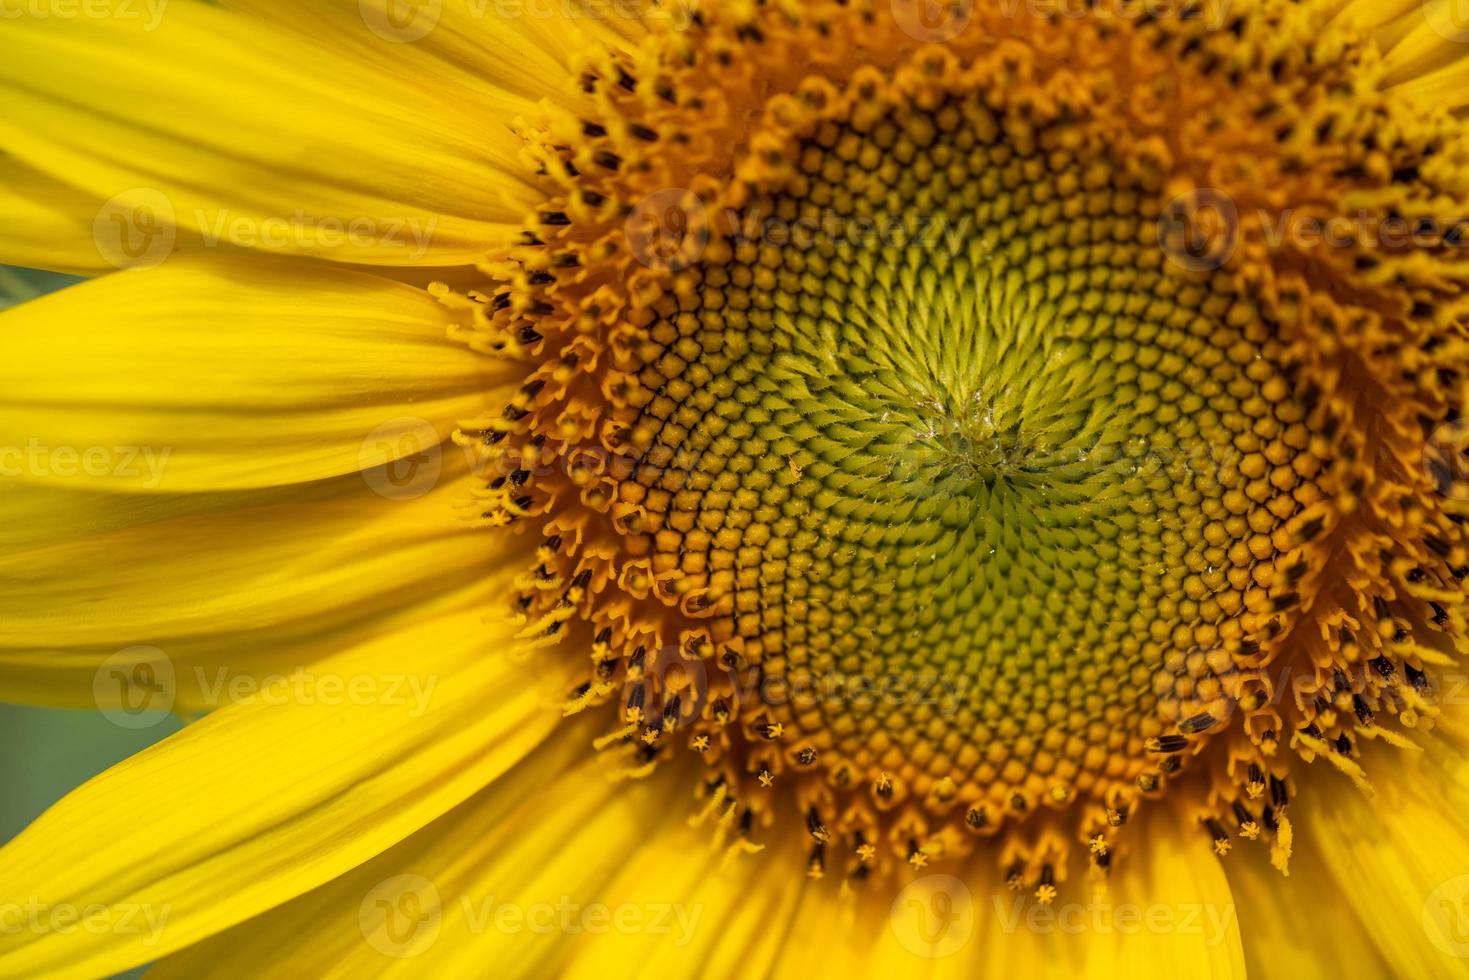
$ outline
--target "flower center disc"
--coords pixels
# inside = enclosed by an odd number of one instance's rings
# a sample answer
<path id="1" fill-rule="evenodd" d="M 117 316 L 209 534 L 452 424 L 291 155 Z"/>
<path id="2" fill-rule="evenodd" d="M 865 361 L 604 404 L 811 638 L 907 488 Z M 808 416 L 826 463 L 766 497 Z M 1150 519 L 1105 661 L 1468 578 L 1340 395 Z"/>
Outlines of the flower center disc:
<path id="1" fill-rule="evenodd" d="M 1458 256 L 1355 245 L 1315 251 L 1247 220 L 1301 200 L 1328 216 L 1375 200 L 1375 218 L 1422 221 L 1461 183 L 1447 160 L 1448 121 L 1427 122 L 1373 89 L 1368 50 L 1296 5 L 1270 0 L 1211 30 L 1192 17 L 1056 20 L 977 4 L 970 31 L 937 49 L 865 4 L 749 5 L 699 13 L 641 53 L 587 58 L 584 112 L 552 115 L 525 133 L 527 155 L 548 195 L 519 242 L 488 266 L 493 291 L 452 299 L 477 317 L 470 343 L 527 365 L 525 382 L 502 413 L 467 425 L 460 437 L 497 467 L 482 495 L 482 523 L 536 529 L 537 559 L 520 582 L 521 640 L 591 657 L 564 710 L 615 705 L 616 719 L 597 743 L 628 777 L 697 753 L 699 812 L 733 848 L 757 848 L 782 814 L 816 874 L 830 862 L 849 880 L 984 848 L 1012 883 L 1034 882 L 1043 901 L 1063 882 L 1077 841 L 1100 874 L 1137 803 L 1167 793 L 1223 854 L 1234 837 L 1265 843 L 1282 869 L 1291 857 L 1292 759 L 1321 760 L 1365 786 L 1359 743 L 1432 721 L 1429 668 L 1462 643 L 1469 550 L 1441 487 L 1459 452 L 1424 444 L 1422 432 L 1462 418 L 1462 375 L 1433 366 L 1462 356 Z M 1386 120 L 1393 145 L 1359 137 Z"/>
<path id="2" fill-rule="evenodd" d="M 1257 555 L 1246 542 L 1269 538 L 1295 511 L 1304 413 L 1262 345 L 1267 337 L 1227 322 L 1233 299 L 1168 278 L 1143 197 L 1107 164 L 1104 147 L 1085 145 L 1062 125 L 1010 134 L 976 96 L 948 95 L 924 109 L 892 90 L 888 104 L 833 96 L 816 132 L 795 145 L 796 174 L 755 194 L 680 277 L 649 337 L 660 347 L 640 376 L 631 441 L 640 462 L 621 491 L 653 545 L 655 574 L 675 572 L 684 604 L 716 619 L 715 638 L 741 637 L 743 660 L 761 665 L 760 699 L 789 742 L 814 748 L 838 783 L 869 782 L 881 804 L 910 794 L 971 803 L 971 822 L 992 819 L 984 804 L 1016 813 L 1129 784 L 1151 791 L 1179 723 L 1199 734 L 1224 717 L 1229 701 L 1218 677 Z"/>

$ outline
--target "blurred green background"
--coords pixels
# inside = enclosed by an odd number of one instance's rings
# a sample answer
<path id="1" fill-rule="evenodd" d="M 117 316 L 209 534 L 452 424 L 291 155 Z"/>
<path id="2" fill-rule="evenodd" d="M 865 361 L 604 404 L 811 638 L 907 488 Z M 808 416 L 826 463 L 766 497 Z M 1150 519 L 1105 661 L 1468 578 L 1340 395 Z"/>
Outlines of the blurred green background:
<path id="1" fill-rule="evenodd" d="M 171 717 L 148 729 L 133 731 L 119 727 L 98 712 L 36 708 L 0 704 L 0 819 L 0 841 L 8 840 L 71 788 L 182 726 Z"/>

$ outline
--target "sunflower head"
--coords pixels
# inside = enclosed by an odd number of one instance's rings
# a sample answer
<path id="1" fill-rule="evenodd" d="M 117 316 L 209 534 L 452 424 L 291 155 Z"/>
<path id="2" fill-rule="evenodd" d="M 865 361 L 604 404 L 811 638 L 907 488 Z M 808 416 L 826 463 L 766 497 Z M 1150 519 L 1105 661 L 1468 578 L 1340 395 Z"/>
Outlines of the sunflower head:
<path id="1" fill-rule="evenodd" d="M 1358 743 L 1431 722 L 1430 670 L 1451 663 L 1464 634 L 1460 507 L 1440 477 L 1458 451 L 1427 438 L 1461 411 L 1466 224 L 1443 217 L 1469 176 L 1454 122 L 1380 89 L 1383 66 L 1366 36 L 1304 4 L 1243 3 L 1214 25 L 1189 10 L 1135 19 L 1056 16 L 961 5 L 965 28 L 940 44 L 879 6 L 813 3 L 794 8 L 729 7 L 677 21 L 636 54 L 589 56 L 580 79 L 596 110 L 522 130 L 547 203 L 492 271 L 501 284 L 475 296 L 478 346 L 524 363 L 527 381 L 506 410 L 462 433 L 495 464 L 482 509 L 486 525 L 537 528 L 542 547 L 521 588 L 526 638 L 592 651 L 568 711 L 609 702 L 618 718 L 605 743 L 634 775 L 690 748 L 710 765 L 698 782 L 709 814 L 742 841 L 765 832 L 808 835 L 813 866 L 835 864 L 846 877 L 965 855 L 986 837 L 1004 875 L 1050 896 L 1074 859 L 1105 870 L 1133 812 L 1166 795 L 1221 854 L 1235 837 L 1264 841 L 1284 868 L 1297 766 L 1320 756 L 1360 781 Z M 1346 230 L 1328 249 L 1292 233 L 1303 219 Z M 1386 247 L 1371 231 L 1397 224 L 1438 238 Z"/>
<path id="2" fill-rule="evenodd" d="M 178 0 L 160 22 L 127 23 L 114 5 L 37 0 L 0 33 L 0 227 L 0 259 L 100 276 L 2 314 L 0 475 L 26 444 L 151 446 L 167 473 L 69 483 L 32 465 L 0 497 L 0 678 L 7 697 L 87 705 L 134 720 L 128 700 L 191 715 L 187 728 L 83 787 L 0 852 L 0 974 L 108 974 L 156 959 L 165 978 L 247 961 L 263 975 L 424 967 L 460 976 L 491 957 L 513 971 L 685 973 L 690 962 L 772 977 L 881 969 L 902 953 L 946 959 L 962 975 L 1031 969 L 1202 972 L 1448 972 L 1420 940 L 1458 956 L 1469 859 L 1464 736 L 1453 727 L 1469 630 L 1469 138 L 1469 38 L 1450 0 L 816 0 L 471 2 Z M 560 917 L 561 904 L 644 898 L 688 912 L 682 941 Z M 148 938 L 25 915 L 31 907 L 163 911 Z M 1213 915 L 1211 938 L 1120 922 L 1137 905 Z M 1094 934 L 1073 949 L 1035 924 Z M 495 904 L 519 911 L 524 931 L 499 927 Z"/>

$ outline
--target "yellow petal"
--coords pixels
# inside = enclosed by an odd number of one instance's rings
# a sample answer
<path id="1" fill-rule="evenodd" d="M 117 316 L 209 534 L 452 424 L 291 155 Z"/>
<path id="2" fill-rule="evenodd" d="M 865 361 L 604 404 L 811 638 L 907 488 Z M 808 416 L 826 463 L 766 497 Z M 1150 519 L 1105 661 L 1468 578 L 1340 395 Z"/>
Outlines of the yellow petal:
<path id="1" fill-rule="evenodd" d="M 704 978 L 766 976 L 780 957 L 802 939 L 786 929 L 807 882 L 802 873 L 801 841 L 789 835 L 758 853 L 730 855 L 716 845 L 710 825 L 691 826 L 687 819 L 679 819 L 657 836 L 656 841 L 629 854 L 613 879 L 597 894 L 597 901 L 612 909 L 638 909 L 647 927 L 579 932 L 566 938 L 567 954 L 559 974 L 569 978 L 646 975 L 678 977 L 697 965 Z M 825 889 L 827 901 L 837 902 L 836 883 L 828 879 Z M 845 937 L 848 946 L 865 945 L 856 934 Z"/>
<path id="2" fill-rule="evenodd" d="M 1423 0 L 1333 0 L 1340 5 L 1333 18 L 1362 29 L 1370 31 L 1389 25 L 1405 15 L 1417 10 L 1422 6 Z"/>
<path id="3" fill-rule="evenodd" d="M 1460 112 L 1469 106 L 1469 56 L 1404 82 L 1395 87 L 1397 91 L 1421 100 L 1426 104 Z M 1469 55 L 1469 44 L 1464 51 Z"/>
<path id="4" fill-rule="evenodd" d="M 1469 761 L 1465 760 L 1462 741 L 1446 744 L 1429 739 L 1430 749 L 1416 757 L 1384 756 L 1372 767 L 1374 796 L 1368 800 L 1349 783 L 1323 772 L 1296 805 L 1297 839 L 1320 855 L 1322 872 L 1315 880 L 1316 891 L 1336 891 L 1356 913 L 1357 918 L 1390 966 L 1392 975 L 1431 978 L 1463 978 L 1469 959 L 1469 799 Z"/>
<path id="5" fill-rule="evenodd" d="M 1238 907 L 1221 859 L 1214 856 L 1207 836 L 1192 820 L 1185 807 L 1164 805 L 1147 809 L 1129 830 L 1134 847 L 1120 855 L 1114 882 L 1107 887 L 1110 899 L 1141 912 L 1125 929 L 1116 915 L 1110 920 L 1114 927 L 1087 966 L 1098 976 L 1193 976 L 1217 978 L 1243 978 L 1246 974 Z"/>
<path id="6" fill-rule="evenodd" d="M 830 874 L 822 881 L 779 880 L 777 870 L 789 870 L 791 861 L 771 857 L 771 866 L 756 869 L 750 890 L 774 904 L 789 900 L 779 889 L 788 882 L 797 893 L 794 912 L 772 904 L 764 922 L 790 923 L 780 934 L 778 958 L 768 975 L 795 980 L 816 975 L 918 975 L 953 978 L 1014 975 L 1045 978 L 1177 976 L 1234 977 L 1245 975 L 1236 907 L 1227 881 L 1207 845 L 1178 830 L 1172 811 L 1149 820 L 1139 839 L 1147 842 L 1126 855 L 1113 879 L 1102 888 L 1084 879 L 1066 882 L 1053 904 L 1041 904 L 1030 891 L 1011 892 L 1000 882 L 993 855 L 980 855 L 960 869 L 905 877 L 893 888 L 859 891 L 852 901 L 842 901 Z M 718 888 L 711 880 L 689 900 L 717 902 Z M 828 854 L 828 864 L 839 867 L 848 859 Z"/>
<path id="7" fill-rule="evenodd" d="M 647 31 L 641 6 L 626 2 L 608 3 L 595 0 L 529 0 L 448 2 L 432 0 L 407 5 L 395 0 L 323 0 L 308 4 L 283 4 L 269 0 L 231 0 L 230 6 L 272 22 L 327 47 L 352 50 L 359 59 L 398 72 L 410 65 L 413 77 L 467 93 L 487 93 L 498 98 L 508 91 L 536 103 L 545 98 L 571 109 L 588 105 L 577 81 L 579 56 L 596 44 L 629 51 Z"/>
<path id="8" fill-rule="evenodd" d="M 520 146 L 506 123 L 535 107 L 519 96 L 416 79 L 411 61 L 394 65 L 362 60 L 352 48 L 318 43 L 255 17 L 209 4 L 139 2 L 130 17 L 65 17 L 50 11 L 51 0 L 37 0 L 43 14 L 8 19 L 0 38 L 0 148 L 116 207 L 120 237 L 109 251 L 127 262 L 129 244 L 151 255 L 141 241 L 164 240 L 178 226 L 212 242 L 378 265 L 452 265 L 473 262 L 489 245 L 515 235 L 537 198 L 516 158 Z"/>
<path id="9" fill-rule="evenodd" d="M 360 473 L 316 483 L 231 492 L 174 494 L 108 492 L 87 487 L 28 482 L 17 479 L 0 480 L 0 556 L 37 545 L 51 544 L 179 517 L 338 497 L 364 488 Z"/>
<path id="10" fill-rule="evenodd" d="M 301 668 L 436 601 L 503 603 L 504 571 L 518 565 L 486 532 L 465 529 L 453 504 L 463 485 L 450 482 L 417 500 L 397 501 L 345 480 L 298 500 L 179 516 L 92 535 L 70 536 L 0 555 L 0 691 L 8 700 L 119 710 L 130 701 L 149 707 L 139 725 L 163 712 L 211 710 L 229 702 L 234 685 L 262 675 Z"/>
<path id="11" fill-rule="evenodd" d="M 1336 885 L 1336 873 L 1323 863 L 1309 839 L 1297 836 L 1288 878 L 1276 871 L 1257 846 L 1241 847 L 1229 856 L 1226 868 L 1237 903 L 1248 973 L 1252 976 L 1304 977 L 1389 976 L 1393 975 L 1358 916 Z"/>
<path id="12" fill-rule="evenodd" d="M 0 851 L 0 907 L 36 909 L 28 928 L 0 930 L 0 975 L 99 976 L 126 969 L 203 939 L 328 882 L 390 848 L 473 795 L 539 743 L 556 720 L 533 684 L 496 649 L 510 633 L 486 628 L 482 613 L 465 613 L 419 624 L 318 665 L 307 682 L 264 692 L 260 701 L 225 708 L 80 787 Z M 87 926 L 78 926 L 70 910 L 78 910 Z"/>
<path id="13" fill-rule="evenodd" d="M 1425 0 L 1383 29 L 1381 35 L 1388 50 L 1383 62 L 1386 72 L 1384 83 L 1389 86 L 1405 86 L 1417 92 L 1416 82 L 1456 67 L 1462 68 L 1469 59 L 1469 10 L 1461 0 Z M 1446 97 L 1445 108 L 1453 108 L 1465 104 L 1465 93 L 1444 86 L 1440 92 Z M 1447 77 L 1463 79 L 1463 73 L 1451 74 Z"/>
<path id="14" fill-rule="evenodd" d="M 182 492 L 271 486 L 328 478 L 398 459 L 416 459 L 453 431 L 456 422 L 493 404 L 493 363 L 446 338 L 451 315 L 421 290 L 349 270 L 264 261 L 221 263 L 194 257 L 84 283 L 0 313 L 0 475 L 34 482 L 147 492 Z"/>
<path id="15" fill-rule="evenodd" d="M 245 959 L 257 975 L 332 977 L 389 976 L 476 976 L 491 962 L 497 977 L 554 976 L 575 930 L 611 931 L 608 881 L 642 845 L 666 859 L 669 853 L 656 847 L 659 834 L 682 815 L 657 806 L 657 794 L 671 791 L 669 779 L 617 785 L 606 779 L 606 765 L 588 747 L 595 730 L 582 723 L 566 724 L 545 745 L 475 798 L 387 853 L 318 890 L 162 962 L 154 971 L 159 978 L 227 976 Z M 623 975 L 617 964 L 607 963 L 606 976 Z"/>
<path id="16" fill-rule="evenodd" d="M 0 225 L 5 231 L 0 237 L 0 263 L 86 275 L 94 275 L 115 270 L 116 266 L 108 262 L 94 240 L 94 224 L 102 201 L 25 165 L 14 157 L 0 154 Z"/>

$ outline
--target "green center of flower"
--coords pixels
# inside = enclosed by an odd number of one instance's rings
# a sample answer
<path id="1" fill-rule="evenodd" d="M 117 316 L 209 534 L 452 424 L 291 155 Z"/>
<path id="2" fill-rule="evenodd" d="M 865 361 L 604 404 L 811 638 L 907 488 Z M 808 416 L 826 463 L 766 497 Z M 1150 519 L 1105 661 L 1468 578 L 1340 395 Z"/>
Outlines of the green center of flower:
<path id="1" fill-rule="evenodd" d="M 1085 795 L 1110 802 L 1121 785 L 1157 790 L 1186 740 L 1211 728 L 1230 710 L 1225 673 L 1243 637 L 1235 623 L 1255 565 L 1275 552 L 1269 536 L 1298 510 L 1296 458 L 1307 437 L 1265 329 L 1228 296 L 1171 276 L 1156 234 L 1158 213 L 1107 164 L 1105 147 L 1080 144 L 1064 126 L 1010 134 L 976 98 L 955 96 L 935 107 L 830 121 L 800 145 L 798 171 L 782 185 L 761 190 L 680 279 L 650 336 L 661 348 L 639 377 L 641 413 L 629 436 L 642 461 L 629 481 L 656 551 L 655 572 L 673 572 L 686 605 L 713 615 L 763 674 L 764 711 L 788 732 L 785 741 L 814 749 L 839 782 L 869 781 L 884 801 L 911 794 L 973 807 L 971 821 Z"/>

